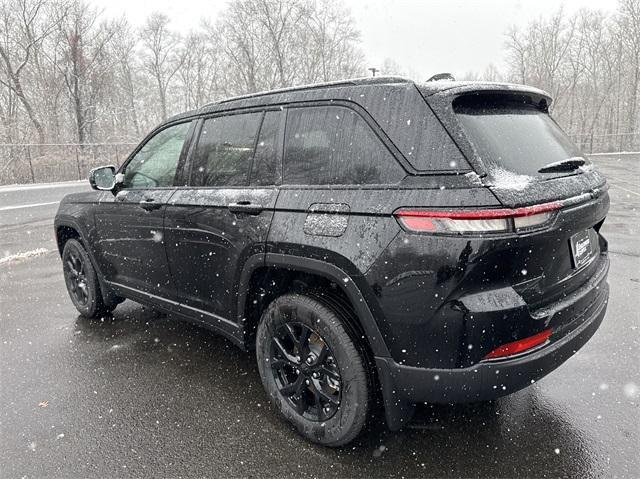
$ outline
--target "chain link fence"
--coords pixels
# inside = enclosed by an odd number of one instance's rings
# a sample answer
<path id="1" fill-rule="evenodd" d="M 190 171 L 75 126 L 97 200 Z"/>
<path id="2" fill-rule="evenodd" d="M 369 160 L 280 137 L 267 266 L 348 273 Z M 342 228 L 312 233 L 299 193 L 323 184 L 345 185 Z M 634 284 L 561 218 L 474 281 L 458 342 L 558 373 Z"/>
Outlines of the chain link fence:
<path id="1" fill-rule="evenodd" d="M 98 166 L 111 164 L 120 165 L 133 149 L 137 143 L 94 143 L 87 144 L 0 144 L 0 184 L 41 183 L 74 180 L 79 180 L 87 178 L 89 170 Z"/>
<path id="2" fill-rule="evenodd" d="M 89 170 L 98 166 L 111 164 L 119 166 L 134 148 L 137 143 L 110 143 L 70 144 L 62 143 L 60 144 L 0 144 L 0 185 L 19 183 L 39 183 L 85 179 L 88 175 Z M 598 153 L 622 151 L 640 151 L 640 132 L 617 134 L 570 134 L 571 139 L 586 153 Z"/>
<path id="3" fill-rule="evenodd" d="M 640 150 L 640 132 L 630 132 L 628 133 L 598 134 L 570 134 L 571 139 L 577 144 L 584 153 L 602 153 L 628 151 L 634 152 Z"/>

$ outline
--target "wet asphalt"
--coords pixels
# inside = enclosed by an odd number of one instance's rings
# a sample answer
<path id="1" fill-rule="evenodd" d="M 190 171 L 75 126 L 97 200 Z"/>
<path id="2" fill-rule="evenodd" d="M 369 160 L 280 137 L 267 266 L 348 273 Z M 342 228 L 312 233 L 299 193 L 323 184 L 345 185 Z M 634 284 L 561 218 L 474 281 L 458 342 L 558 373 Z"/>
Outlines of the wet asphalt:
<path id="1" fill-rule="evenodd" d="M 0 432 L 0 478 L 179 477 L 509 477 L 601 477 L 640 478 L 640 272 L 640 155 L 594 159 L 610 180 L 612 208 L 603 230 L 611 249 L 611 299 L 604 323 L 591 341 L 564 365 L 531 387 L 495 402 L 466 405 L 423 406 L 413 427 L 392 434 L 377 420 L 353 445 L 333 450 L 305 442 L 278 416 L 262 390 L 253 355 L 239 351 L 226 340 L 204 330 L 127 301 L 105 320 L 88 320 L 78 316 L 66 293 L 51 230 L 51 216 L 57 205 L 4 209 L 8 206 L 56 201 L 66 189 L 0 192 Z M 35 256 L 2 261 L 2 257 L 43 247 Z"/>

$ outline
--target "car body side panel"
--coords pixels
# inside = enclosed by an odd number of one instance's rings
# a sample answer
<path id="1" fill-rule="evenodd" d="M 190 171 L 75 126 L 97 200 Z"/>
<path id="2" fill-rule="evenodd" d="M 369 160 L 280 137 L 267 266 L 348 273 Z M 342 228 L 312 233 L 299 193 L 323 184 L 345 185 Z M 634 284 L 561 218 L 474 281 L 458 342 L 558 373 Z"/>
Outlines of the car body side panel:
<path id="1" fill-rule="evenodd" d="M 106 197 L 96 207 L 94 212 L 96 231 L 94 243 L 97 258 L 107 280 L 132 288 L 171 299 L 175 299 L 175 292 L 167 264 L 163 234 L 164 214 L 167 202 L 174 190 L 170 188 L 158 188 L 156 189 L 141 189 L 121 190 L 116 196 Z M 152 209 L 149 209 L 148 201 L 152 201 Z"/>
<path id="2" fill-rule="evenodd" d="M 179 302 L 190 307 L 206 320 L 208 312 L 229 320 L 235 320 L 238 294 L 247 294 L 239 289 L 240 277 L 246 261 L 255 254 L 264 254 L 266 241 L 278 192 L 275 187 L 267 188 L 242 187 L 238 188 L 182 188 L 175 193 L 166 212 L 165 225 L 165 238 L 167 255 Z M 229 211 L 229 205 L 239 202 L 249 202 L 262 210 L 253 214 Z"/>
<path id="3" fill-rule="evenodd" d="M 388 189 L 336 188 L 328 189 L 283 187 L 278 198 L 276 210 L 267 243 L 267 253 L 283 254 L 325 262 L 344 272 L 343 283 L 356 282 L 375 317 L 386 344 L 393 352 L 397 339 L 393 335 L 400 330 L 391 328 L 389 322 L 408 307 L 420 312 L 428 303 L 421 300 L 404 305 L 382 303 L 381 290 L 390 291 L 385 284 L 399 274 L 406 275 L 422 263 L 411 256 L 410 238 L 402 230 L 392 214 L 397 208 L 433 205 L 441 208 L 477 205 L 496 205 L 497 201 L 486 188 L 446 189 Z M 455 246 L 448 249 L 446 240 L 442 238 L 440 247 L 433 250 L 424 261 L 437 257 L 438 261 L 455 272 L 460 253 Z M 344 230 L 339 234 L 327 234 L 326 224 L 333 233 L 336 222 Z M 331 204 L 336 205 L 335 212 L 325 211 L 318 215 L 317 204 L 328 210 Z M 383 256 L 389 245 L 400 243 L 389 256 Z M 372 276 L 366 273 L 376 264 L 380 265 Z M 347 216 L 342 213 L 347 206 L 350 212 Z M 461 243 L 460 250 L 464 250 L 466 243 Z M 420 285 L 412 285 L 420 291 Z M 428 264 L 424 269 L 433 269 Z M 403 249 L 410 254 L 402 254 Z"/>

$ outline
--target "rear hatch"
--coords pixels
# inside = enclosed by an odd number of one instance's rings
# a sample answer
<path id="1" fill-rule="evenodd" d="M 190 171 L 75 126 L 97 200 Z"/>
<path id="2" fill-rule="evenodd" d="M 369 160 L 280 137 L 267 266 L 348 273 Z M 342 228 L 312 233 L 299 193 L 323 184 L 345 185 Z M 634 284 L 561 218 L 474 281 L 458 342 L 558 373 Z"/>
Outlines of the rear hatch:
<path id="1" fill-rule="evenodd" d="M 547 220 L 541 223 L 532 220 L 529 228 L 523 219 L 512 241 L 496 242 L 506 248 L 489 254 L 507 264 L 509 281 L 534 310 L 566 296 L 581 286 L 604 266 L 600 253 L 606 250 L 606 241 L 598 233 L 608 209 L 609 203 L 605 180 L 550 116 L 547 110 L 550 99 L 536 91 L 530 94 L 523 92 L 482 90 L 457 94 L 443 94 L 435 101 L 429 102 L 457 142 L 481 178 L 483 182 L 506 208 L 518 210 L 527 207 L 534 211 L 540 205 L 551 208 Z"/>

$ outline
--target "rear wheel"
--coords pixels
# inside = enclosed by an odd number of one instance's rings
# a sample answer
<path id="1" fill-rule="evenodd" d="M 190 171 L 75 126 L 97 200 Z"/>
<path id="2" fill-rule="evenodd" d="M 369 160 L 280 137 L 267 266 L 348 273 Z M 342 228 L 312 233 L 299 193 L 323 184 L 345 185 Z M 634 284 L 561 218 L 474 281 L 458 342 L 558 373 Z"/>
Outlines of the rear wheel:
<path id="1" fill-rule="evenodd" d="M 311 297 L 299 294 L 288 294 L 275 299 L 264 312 L 258 327 L 256 342 L 256 354 L 262 382 L 273 403 L 288 421 L 292 423 L 301 434 L 312 441 L 329 446 L 340 446 L 353 440 L 364 427 L 368 414 L 370 400 L 366 364 L 344 326 L 344 319 L 328 305 Z"/>
<path id="2" fill-rule="evenodd" d="M 65 244 L 62 257 L 63 263 L 63 269 L 67 290 L 71 300 L 76 308 L 83 316 L 90 317 L 97 317 L 101 315 L 112 311 L 117 305 L 119 301 L 106 302 L 101 291 L 96 271 L 93 266 L 86 251 L 80 242 L 75 239 L 70 239 Z"/>

